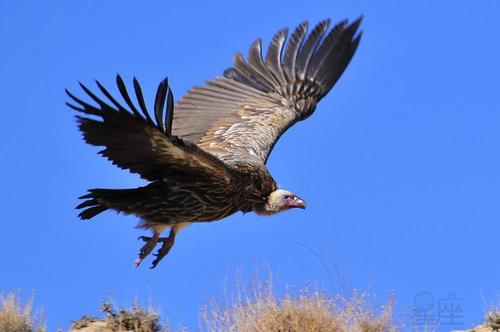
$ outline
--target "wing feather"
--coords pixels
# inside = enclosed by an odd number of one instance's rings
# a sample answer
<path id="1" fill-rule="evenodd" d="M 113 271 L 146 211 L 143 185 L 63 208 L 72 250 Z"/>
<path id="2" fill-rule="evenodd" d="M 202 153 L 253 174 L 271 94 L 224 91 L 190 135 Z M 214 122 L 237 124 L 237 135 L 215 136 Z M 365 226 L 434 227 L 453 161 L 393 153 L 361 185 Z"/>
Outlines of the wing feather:
<path id="1" fill-rule="evenodd" d="M 295 70 L 296 72 L 296 77 L 300 80 L 304 80 L 308 65 L 313 55 L 316 48 L 324 34 L 327 30 L 331 21 L 328 19 L 322 21 L 316 26 L 308 37 L 300 51 L 297 61 Z"/>
<path id="2" fill-rule="evenodd" d="M 99 88 L 104 95 L 110 100 L 121 113 L 127 113 L 127 110 L 111 95 L 108 91 L 100 82 L 96 80 L 96 83 Z"/>
<path id="3" fill-rule="evenodd" d="M 296 77 L 295 75 L 295 71 L 297 56 L 303 41 L 308 29 L 308 23 L 309 22 L 305 21 L 298 26 L 292 35 L 288 43 L 286 50 L 284 61 L 284 72 L 287 77 L 289 81 L 294 81 Z M 289 94 L 291 95 L 291 91 Z"/>
<path id="4" fill-rule="evenodd" d="M 156 95 L 154 105 L 154 113 L 157 125 L 159 129 L 166 133 L 166 127 L 163 118 L 164 106 L 165 104 L 168 87 L 168 80 L 166 79 L 159 83 Z"/>
<path id="5" fill-rule="evenodd" d="M 245 161 L 265 163 L 276 142 L 287 129 L 295 123 L 308 117 L 313 113 L 318 102 L 332 87 L 345 70 L 359 44 L 361 33 L 356 34 L 362 18 L 350 24 L 345 20 L 340 22 L 328 31 L 330 20 L 321 21 L 307 36 L 308 22 L 303 22 L 297 27 L 286 43 L 287 30 L 283 29 L 274 35 L 264 60 L 262 56 L 261 40 L 259 39 L 251 45 L 247 63 L 239 52 L 234 59 L 234 66 L 224 71 L 224 77 L 219 77 L 207 82 L 205 86 L 192 88 L 177 104 L 173 130 L 175 134 L 184 137 L 229 164 L 235 164 Z"/>
<path id="6" fill-rule="evenodd" d="M 165 130 L 167 135 L 171 136 L 174 112 L 174 99 L 173 94 L 170 88 L 168 89 L 167 100 L 167 109 L 165 115 L 165 122 L 166 126 Z"/>
<path id="7" fill-rule="evenodd" d="M 213 183 L 227 183 L 233 179 L 235 171 L 219 159 L 191 143 L 170 135 L 173 113 L 173 96 L 170 90 L 166 79 L 159 84 L 154 105 L 154 114 L 156 122 L 149 116 L 139 83 L 134 77 L 134 87 L 142 114 L 133 105 L 120 76 L 117 76 L 117 85 L 127 104 L 132 110 L 128 110 L 124 107 L 97 81 L 98 87 L 114 106 L 114 108 L 90 91 L 85 85 L 79 84 L 86 93 L 98 106 L 91 105 L 65 90 L 75 104 L 67 103 L 69 107 L 83 114 L 97 117 L 98 119 L 77 115 L 78 125 L 85 141 L 92 145 L 105 147 L 99 153 L 110 160 L 119 167 L 140 174 L 142 178 L 152 181 L 161 180 L 169 174 L 188 174 L 193 178 L 199 177 L 214 179 Z M 163 116 L 166 106 L 165 119 Z"/>
<path id="8" fill-rule="evenodd" d="M 288 33 L 288 29 L 286 28 L 281 30 L 274 36 L 270 45 L 267 53 L 265 62 L 270 71 L 278 82 L 280 87 L 281 86 L 286 84 L 286 80 L 281 63 L 282 53 L 284 44 Z"/>
<path id="9" fill-rule="evenodd" d="M 331 57 L 329 56 L 333 50 L 334 46 L 335 46 L 341 31 L 344 29 L 347 24 L 347 20 L 342 20 L 332 29 L 330 31 L 323 41 L 314 58 L 311 62 L 310 66 L 309 74 L 314 78 L 318 73 L 319 68 L 321 67 L 324 62 L 331 61 Z"/>
<path id="10" fill-rule="evenodd" d="M 151 118 L 147 110 L 143 95 L 142 90 L 138 81 L 134 76 L 133 81 L 134 89 L 136 94 L 136 98 L 138 102 L 142 112 L 145 117 L 147 122 L 155 124 L 154 123 Z"/>
<path id="11" fill-rule="evenodd" d="M 142 118 L 142 116 L 132 101 L 129 95 L 123 80 L 120 75 L 117 75 L 116 78 L 117 85 L 122 96 L 125 101 L 134 114 L 137 118 Z"/>
<path id="12" fill-rule="evenodd" d="M 259 39 L 254 42 L 250 48 L 248 56 L 248 62 L 252 69 L 258 73 L 260 77 L 264 80 L 274 89 L 279 88 L 279 83 L 270 72 L 264 63 L 262 56 L 262 41 L 263 40 Z"/>
<path id="13" fill-rule="evenodd" d="M 233 60 L 235 68 L 234 68 L 238 73 L 238 77 L 243 77 L 245 81 L 248 85 L 256 87 L 257 89 L 261 89 L 265 91 L 272 91 L 273 89 L 272 83 L 270 83 L 267 79 L 262 76 L 261 72 L 257 68 L 257 70 L 245 61 L 240 53 L 238 53 Z"/>

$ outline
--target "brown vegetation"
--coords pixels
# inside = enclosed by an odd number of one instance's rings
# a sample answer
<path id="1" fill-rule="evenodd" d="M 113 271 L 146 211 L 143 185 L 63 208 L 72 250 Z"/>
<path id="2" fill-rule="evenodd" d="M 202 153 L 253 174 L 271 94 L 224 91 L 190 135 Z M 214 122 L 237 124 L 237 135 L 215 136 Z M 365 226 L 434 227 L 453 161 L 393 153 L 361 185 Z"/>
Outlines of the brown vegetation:
<path id="1" fill-rule="evenodd" d="M 33 314 L 33 298 L 30 298 L 27 303 L 23 305 L 16 294 L 11 292 L 4 296 L 0 293 L 0 332 L 45 332 L 45 329 L 41 321 L 42 321 L 41 314 Z"/>
<path id="2" fill-rule="evenodd" d="M 392 320 L 393 305 L 392 300 L 377 314 L 374 309 L 367 305 L 367 297 L 361 294 L 355 294 L 350 300 L 342 297 L 332 298 L 323 293 L 304 290 L 293 296 L 289 293 L 282 300 L 273 295 L 271 291 L 260 291 L 251 298 L 242 299 L 223 309 L 218 303 L 214 302 L 205 308 L 202 315 L 206 330 L 211 332 L 228 331 L 248 332 L 269 331 L 340 332 L 346 331 L 361 332 L 397 331 L 396 327 Z"/>
<path id="3" fill-rule="evenodd" d="M 202 309 L 202 320 L 200 330 L 211 332 L 233 331 L 240 332 L 278 331 L 289 332 L 342 332 L 346 331 L 361 332 L 371 332 L 394 331 L 398 330 L 392 320 L 392 300 L 377 313 L 367 303 L 367 296 L 356 293 L 350 300 L 340 297 L 332 298 L 323 293 L 303 290 L 294 295 L 290 292 L 283 298 L 279 298 L 273 294 L 271 290 L 264 287 L 252 292 L 252 296 L 245 296 L 239 293 L 238 300 L 223 307 L 218 301 L 213 301 Z M 106 301 L 101 308 L 108 316 L 103 319 L 85 316 L 81 319 L 73 322 L 72 331 L 85 332 L 97 332 L 126 331 L 149 332 L 172 331 L 159 325 L 158 316 L 152 309 L 146 310 L 136 306 L 129 310 L 122 309 L 116 313 L 110 303 Z"/>
<path id="4" fill-rule="evenodd" d="M 500 308 L 498 309 L 491 309 L 487 314 L 486 320 L 486 324 L 493 330 L 496 331 L 500 331 Z"/>
<path id="5" fill-rule="evenodd" d="M 115 311 L 111 302 L 104 302 L 101 306 L 101 311 L 107 315 L 103 320 L 96 317 L 84 316 L 80 320 L 73 321 L 71 331 L 88 332 L 100 332 L 123 331 L 146 332 L 159 332 L 168 331 L 168 329 L 162 327 L 159 321 L 159 315 L 151 308 L 146 309 L 135 303 L 131 309 L 121 309 L 117 312 Z"/>
<path id="6" fill-rule="evenodd" d="M 269 331 L 292 332 L 342 332 L 346 331 L 363 332 L 373 332 L 398 331 L 403 329 L 392 321 L 393 303 L 391 299 L 377 311 L 365 294 L 356 293 L 348 299 L 340 296 L 332 297 L 318 291 L 303 290 L 296 292 L 289 292 L 281 298 L 265 287 L 248 295 L 238 294 L 237 299 L 224 306 L 215 300 L 203 308 L 200 331 L 217 332 L 252 332 Z M 71 332 L 106 332 L 123 331 L 146 332 L 165 332 L 174 330 L 160 325 L 158 313 L 151 308 L 146 309 L 137 304 L 128 309 L 115 310 L 109 301 L 102 304 L 101 309 L 105 314 L 104 318 L 85 316 L 72 323 Z M 24 306 L 14 292 L 4 296 L 0 295 L 0 332 L 45 332 L 46 330 L 41 322 L 41 315 L 33 313 L 33 298 L 29 299 Z M 487 314 L 485 323 L 467 331 L 482 332 L 500 331 L 500 310 L 491 308 Z M 187 331 L 184 327 L 177 331 Z"/>

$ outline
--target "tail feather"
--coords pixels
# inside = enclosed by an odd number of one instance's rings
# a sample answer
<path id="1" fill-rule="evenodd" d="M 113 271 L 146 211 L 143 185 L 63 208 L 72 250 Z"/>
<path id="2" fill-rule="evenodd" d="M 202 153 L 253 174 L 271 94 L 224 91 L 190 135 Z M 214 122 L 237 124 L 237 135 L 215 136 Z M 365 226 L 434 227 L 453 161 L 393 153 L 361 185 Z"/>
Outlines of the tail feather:
<path id="1" fill-rule="evenodd" d="M 109 209 L 111 209 L 128 214 L 133 213 L 132 208 L 149 197 L 150 197 L 152 193 L 156 193 L 157 189 L 152 191 L 153 187 L 159 187 L 154 183 L 147 186 L 130 189 L 100 189 L 102 188 L 88 190 L 89 193 L 79 197 L 83 202 L 76 207 L 76 209 L 84 209 L 78 216 L 83 220 L 87 220 Z"/>
<path id="2" fill-rule="evenodd" d="M 101 204 L 98 204 L 98 205 L 88 208 L 83 211 L 79 214 L 80 219 L 84 220 L 88 220 L 101 213 L 102 212 L 106 211 L 108 208 L 105 206 Z"/>

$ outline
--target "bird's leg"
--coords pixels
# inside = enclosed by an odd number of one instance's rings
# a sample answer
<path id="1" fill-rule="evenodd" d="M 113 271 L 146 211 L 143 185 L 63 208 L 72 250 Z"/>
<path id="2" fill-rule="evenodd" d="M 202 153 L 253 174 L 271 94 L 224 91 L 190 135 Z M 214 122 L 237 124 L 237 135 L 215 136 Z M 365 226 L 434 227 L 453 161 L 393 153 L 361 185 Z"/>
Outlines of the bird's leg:
<path id="1" fill-rule="evenodd" d="M 158 263 L 165 257 L 173 246 L 175 241 L 175 236 L 177 231 L 176 227 L 172 227 L 169 236 L 166 238 L 162 238 L 161 241 L 163 244 L 156 254 L 152 254 L 157 257 L 155 259 L 152 263 L 151 269 L 155 268 Z"/>
<path id="2" fill-rule="evenodd" d="M 148 237 L 142 236 L 138 238 L 141 239 L 146 242 L 142 248 L 140 250 L 139 254 L 134 263 L 137 268 L 146 256 L 147 257 L 153 250 L 160 239 L 160 233 L 154 232 L 153 236 L 152 237 Z"/>

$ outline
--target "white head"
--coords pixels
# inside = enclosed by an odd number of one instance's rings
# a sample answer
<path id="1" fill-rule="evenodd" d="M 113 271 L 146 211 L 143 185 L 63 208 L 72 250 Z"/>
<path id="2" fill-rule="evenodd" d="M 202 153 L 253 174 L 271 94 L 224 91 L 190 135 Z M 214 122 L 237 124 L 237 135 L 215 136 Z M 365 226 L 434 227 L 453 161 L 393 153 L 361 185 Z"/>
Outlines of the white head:
<path id="1" fill-rule="evenodd" d="M 293 208 L 298 208 L 305 209 L 306 203 L 293 193 L 289 191 L 282 189 L 277 189 L 270 194 L 267 199 L 266 202 L 262 208 L 255 211 L 258 215 L 270 215 L 274 214 Z"/>

